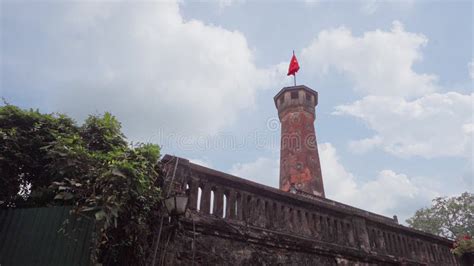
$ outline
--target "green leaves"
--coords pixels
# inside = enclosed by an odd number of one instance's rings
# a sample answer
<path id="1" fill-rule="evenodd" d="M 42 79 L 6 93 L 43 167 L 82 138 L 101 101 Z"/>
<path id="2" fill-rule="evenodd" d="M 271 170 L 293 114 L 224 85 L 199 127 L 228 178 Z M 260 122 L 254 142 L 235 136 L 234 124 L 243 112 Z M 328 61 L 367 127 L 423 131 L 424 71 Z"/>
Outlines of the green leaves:
<path id="1" fill-rule="evenodd" d="M 99 211 L 95 213 L 95 218 L 97 221 L 101 221 L 101 220 L 105 219 L 106 215 L 106 213 L 102 210 Z"/>
<path id="2" fill-rule="evenodd" d="M 107 112 L 101 117 L 92 115 L 87 118 L 84 124 L 80 129 L 81 135 L 86 142 L 86 144 L 90 150 L 94 151 L 98 151 L 107 152 L 112 151 L 116 149 L 125 148 L 127 144 L 121 131 L 121 126 L 114 116 Z"/>
<path id="3" fill-rule="evenodd" d="M 63 191 L 59 193 L 53 198 L 56 200 L 66 200 L 64 201 L 70 200 L 74 197 L 72 193 Z"/>
<path id="4" fill-rule="evenodd" d="M 162 173 L 159 163 L 160 147 L 153 144 L 139 144 L 132 146 L 128 145 L 121 131 L 121 125 L 111 113 L 89 116 L 82 126 L 77 126 L 73 120 L 62 114 L 43 114 L 33 110 L 23 110 L 13 105 L 0 106 L 0 180 L 4 185 L 0 187 L 0 202 L 15 201 L 21 188 L 31 186 L 31 193 L 24 195 L 30 202 L 42 197 L 36 204 L 41 205 L 53 203 L 73 204 L 76 213 L 87 215 L 94 219 L 100 232 L 97 238 L 97 252 L 99 261 L 106 256 L 108 264 L 145 264 L 146 254 L 151 244 L 146 236 L 152 235 L 154 223 L 153 213 L 157 213 L 161 196 L 160 186 Z"/>
<path id="5" fill-rule="evenodd" d="M 452 253 L 459 257 L 460 257 L 465 254 L 474 253 L 474 239 L 469 235 L 459 235 L 456 239 L 451 250 Z"/>
<path id="6" fill-rule="evenodd" d="M 48 170 L 51 160 L 47 155 L 48 151 L 47 147 L 53 142 L 61 137 L 70 135 L 77 132 L 77 128 L 72 120 L 63 116 L 55 114 L 42 114 L 35 110 L 23 110 L 15 106 L 8 105 L 0 106 L 0 155 L 0 177 L 3 184 L 0 188 L 0 199 L 6 202 L 15 201 L 18 197 L 21 187 L 30 186 L 32 191 L 46 188 L 55 179 Z"/>
<path id="7" fill-rule="evenodd" d="M 470 235 L 474 235 L 474 194 L 466 192 L 457 197 L 445 198 L 447 197 L 440 197 L 433 199 L 433 205 L 429 208 L 423 208 L 417 211 L 414 216 L 406 220 L 410 227 L 441 236 L 453 239 L 457 236 L 466 234 Z"/>

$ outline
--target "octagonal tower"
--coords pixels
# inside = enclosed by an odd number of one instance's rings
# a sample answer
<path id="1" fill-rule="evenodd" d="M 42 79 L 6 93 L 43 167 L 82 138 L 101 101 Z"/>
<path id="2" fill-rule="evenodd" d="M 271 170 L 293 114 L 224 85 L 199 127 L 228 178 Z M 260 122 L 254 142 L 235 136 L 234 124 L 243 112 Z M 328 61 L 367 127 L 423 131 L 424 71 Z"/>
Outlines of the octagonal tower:
<path id="1" fill-rule="evenodd" d="M 325 197 L 322 175 L 314 125 L 315 117 L 315 108 L 318 102 L 318 93 L 315 91 L 303 85 L 284 87 L 274 98 L 274 100 L 278 113 L 279 119 L 281 123 L 281 140 L 280 163 L 280 189 L 284 191 L 300 191 L 321 197 Z"/>

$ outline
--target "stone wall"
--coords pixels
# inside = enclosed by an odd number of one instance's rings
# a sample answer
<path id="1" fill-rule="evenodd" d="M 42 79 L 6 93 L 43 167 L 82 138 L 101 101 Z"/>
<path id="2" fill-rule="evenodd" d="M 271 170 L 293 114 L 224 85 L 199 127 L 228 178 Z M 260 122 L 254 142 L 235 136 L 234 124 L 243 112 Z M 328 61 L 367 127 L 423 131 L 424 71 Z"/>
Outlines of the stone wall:
<path id="1" fill-rule="evenodd" d="M 265 265 L 449 265 L 460 265 L 450 251 L 452 241 L 403 226 L 392 219 L 323 198 L 285 192 L 194 164 L 181 158 L 166 156 L 163 160 L 167 167 L 178 167 L 172 189 L 186 191 L 189 196 L 188 210 L 185 217 L 180 218 L 180 226 L 178 230 L 169 230 L 165 237 L 167 245 L 166 252 L 161 251 L 167 264 L 191 265 L 193 261 L 197 264 L 244 265 L 252 264 Z"/>

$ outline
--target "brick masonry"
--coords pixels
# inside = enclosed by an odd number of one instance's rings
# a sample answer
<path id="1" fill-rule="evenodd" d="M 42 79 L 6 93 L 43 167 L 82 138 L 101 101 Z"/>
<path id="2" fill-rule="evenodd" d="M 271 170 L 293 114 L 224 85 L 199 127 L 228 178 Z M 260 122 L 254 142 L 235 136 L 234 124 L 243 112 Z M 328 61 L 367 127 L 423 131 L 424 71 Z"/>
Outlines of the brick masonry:
<path id="1" fill-rule="evenodd" d="M 318 93 L 308 87 L 301 85 L 302 86 L 287 87 L 283 88 L 274 98 L 275 104 L 281 124 L 281 140 L 280 163 L 280 188 L 284 191 L 297 190 L 323 197 L 325 196 L 319 156 L 317 146 L 316 135 L 314 126 L 315 116 L 315 108 L 318 102 Z"/>

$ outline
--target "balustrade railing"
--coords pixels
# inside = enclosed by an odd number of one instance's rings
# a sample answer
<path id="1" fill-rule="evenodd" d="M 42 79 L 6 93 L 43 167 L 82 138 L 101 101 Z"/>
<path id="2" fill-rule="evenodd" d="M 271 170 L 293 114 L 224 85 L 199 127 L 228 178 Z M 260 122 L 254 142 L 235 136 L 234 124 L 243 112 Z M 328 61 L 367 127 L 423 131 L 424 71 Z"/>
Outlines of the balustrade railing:
<path id="1" fill-rule="evenodd" d="M 450 252 L 450 241 L 405 227 L 399 224 L 392 219 L 368 212 L 326 199 L 311 199 L 285 192 L 197 165 L 191 163 L 181 158 L 178 167 L 178 173 L 182 187 L 189 195 L 188 209 L 198 214 L 226 220 L 285 234 L 296 235 L 317 241 L 326 242 L 354 249 L 359 249 L 369 253 L 399 257 L 403 257 L 410 260 L 443 265 L 457 265 L 455 258 Z M 177 157 L 166 157 L 170 161 Z"/>

